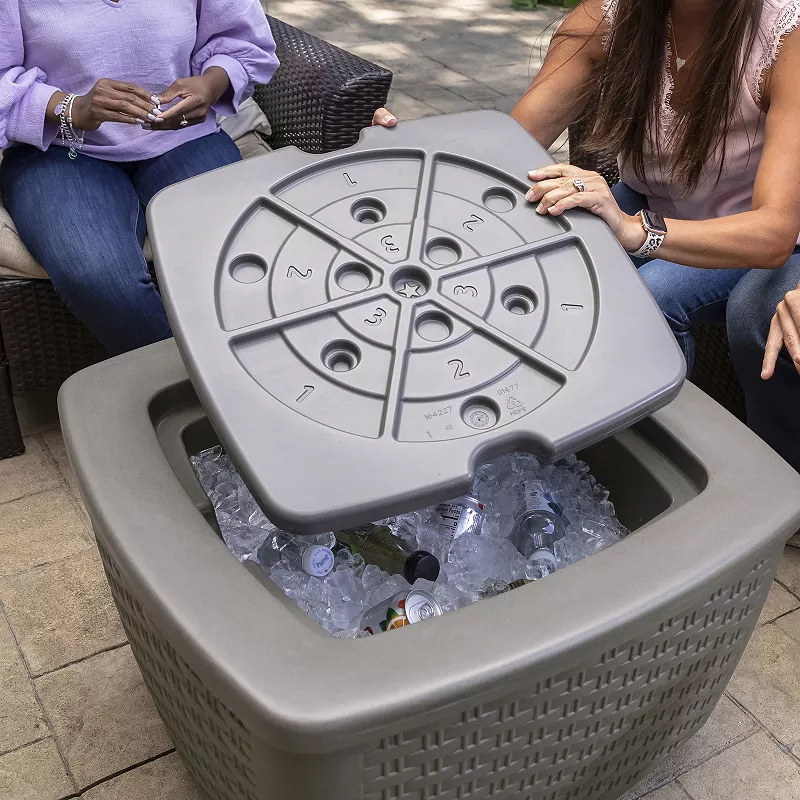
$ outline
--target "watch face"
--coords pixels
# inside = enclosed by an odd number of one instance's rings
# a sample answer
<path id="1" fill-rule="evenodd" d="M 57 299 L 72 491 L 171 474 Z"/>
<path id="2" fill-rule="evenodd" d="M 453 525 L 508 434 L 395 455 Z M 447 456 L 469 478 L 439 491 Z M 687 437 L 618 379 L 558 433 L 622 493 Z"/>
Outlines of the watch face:
<path id="1" fill-rule="evenodd" d="M 651 232 L 656 234 L 665 235 L 667 234 L 667 228 L 663 216 L 656 212 L 645 209 L 642 211 L 645 227 Z"/>

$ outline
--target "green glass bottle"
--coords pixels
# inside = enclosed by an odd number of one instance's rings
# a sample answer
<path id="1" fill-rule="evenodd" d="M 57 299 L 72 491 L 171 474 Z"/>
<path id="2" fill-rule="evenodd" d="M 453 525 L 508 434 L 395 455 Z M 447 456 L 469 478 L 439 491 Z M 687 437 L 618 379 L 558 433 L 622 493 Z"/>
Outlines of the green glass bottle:
<path id="1" fill-rule="evenodd" d="M 372 564 L 389 573 L 402 575 L 411 585 L 418 579 L 436 580 L 439 574 L 440 566 L 438 559 L 429 552 L 421 550 L 414 551 L 401 539 L 393 534 L 389 527 L 370 523 L 336 532 L 337 547 L 344 547 L 353 552 L 361 555 L 367 564 Z"/>

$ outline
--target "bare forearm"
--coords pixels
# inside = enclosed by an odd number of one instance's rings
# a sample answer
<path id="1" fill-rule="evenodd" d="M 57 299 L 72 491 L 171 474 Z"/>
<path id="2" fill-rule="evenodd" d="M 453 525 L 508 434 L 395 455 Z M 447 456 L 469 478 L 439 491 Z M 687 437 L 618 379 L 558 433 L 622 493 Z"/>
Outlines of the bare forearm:
<path id="1" fill-rule="evenodd" d="M 213 96 L 214 103 L 227 92 L 231 86 L 229 77 L 227 72 L 220 67 L 214 66 L 209 68 L 204 72 L 202 77 L 209 82 L 210 89 Z"/>
<path id="2" fill-rule="evenodd" d="M 534 85 L 531 89 L 512 110 L 511 116 L 527 130 L 539 144 L 548 149 L 571 123 L 574 122 L 573 115 L 566 114 L 563 102 L 555 102 L 548 97 L 549 91 L 543 87 L 538 87 Z"/>
<path id="3" fill-rule="evenodd" d="M 770 209 L 762 209 L 740 214 L 703 221 L 667 220 L 668 234 L 657 253 L 656 258 L 700 268 L 778 269 L 786 263 L 796 243 L 797 234 Z"/>

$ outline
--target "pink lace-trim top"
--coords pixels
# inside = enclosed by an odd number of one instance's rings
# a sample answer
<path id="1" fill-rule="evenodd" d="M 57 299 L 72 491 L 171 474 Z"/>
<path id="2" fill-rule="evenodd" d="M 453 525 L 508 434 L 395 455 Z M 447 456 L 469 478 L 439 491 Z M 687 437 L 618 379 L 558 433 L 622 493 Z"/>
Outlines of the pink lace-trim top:
<path id="1" fill-rule="evenodd" d="M 800 0 L 764 0 L 761 29 L 749 58 L 739 95 L 738 110 L 726 143 L 726 156 L 721 177 L 717 184 L 718 160 L 711 159 L 696 191 L 686 197 L 681 197 L 682 191 L 671 185 L 665 177 L 662 163 L 653 155 L 646 168 L 647 184 L 638 179 L 631 168 L 620 163 L 621 179 L 631 188 L 647 197 L 650 208 L 669 218 L 692 220 L 712 219 L 752 210 L 753 188 L 764 145 L 765 116 L 760 106 L 762 74 L 773 65 L 778 55 L 784 36 L 800 26 Z M 662 152 L 666 150 L 669 133 L 675 122 L 675 112 L 669 104 L 674 86 L 668 58 L 663 81 L 659 130 Z M 608 21 L 613 18 L 619 0 L 605 0 L 604 5 Z M 667 53 L 671 57 L 671 45 L 667 42 Z"/>

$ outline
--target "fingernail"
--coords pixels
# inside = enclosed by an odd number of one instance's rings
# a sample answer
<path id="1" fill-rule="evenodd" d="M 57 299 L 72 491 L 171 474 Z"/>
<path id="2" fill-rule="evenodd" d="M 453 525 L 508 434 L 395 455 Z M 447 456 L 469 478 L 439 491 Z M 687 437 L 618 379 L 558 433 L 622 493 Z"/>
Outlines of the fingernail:
<path id="1" fill-rule="evenodd" d="M 534 197 L 534 193 L 533 190 L 529 190 L 526 194 L 525 197 L 527 201 L 533 201 Z"/>
<path id="2" fill-rule="evenodd" d="M 136 118 L 136 122 L 140 124 L 141 125 L 145 124 L 145 121 L 142 119 Z"/>
<path id="3" fill-rule="evenodd" d="M 162 117 L 155 117 L 153 121 L 157 123 L 161 123 L 165 121 L 164 120 Z"/>
<path id="4" fill-rule="evenodd" d="M 528 174 L 529 176 L 533 176 L 537 174 L 538 174 L 538 170 L 531 170 Z"/>
<path id="5" fill-rule="evenodd" d="M 153 113 L 160 113 L 161 111 L 161 110 L 160 106 L 157 106 L 152 109 Z"/>
<path id="6" fill-rule="evenodd" d="M 545 207 L 543 203 L 540 203 L 537 207 L 537 212 L 541 214 L 542 213 L 544 213 Z"/>
<path id="7" fill-rule="evenodd" d="M 155 96 L 151 96 L 151 98 L 150 98 L 153 103 L 157 105 L 160 105 L 161 102 L 159 97 Z"/>
<path id="8" fill-rule="evenodd" d="M 148 115 L 148 119 L 151 121 L 155 121 L 157 118 L 154 114 L 150 113 Z"/>
<path id="9" fill-rule="evenodd" d="M 396 118 L 395 117 L 390 115 L 385 117 L 384 120 L 387 124 L 390 123 L 396 122 Z"/>

